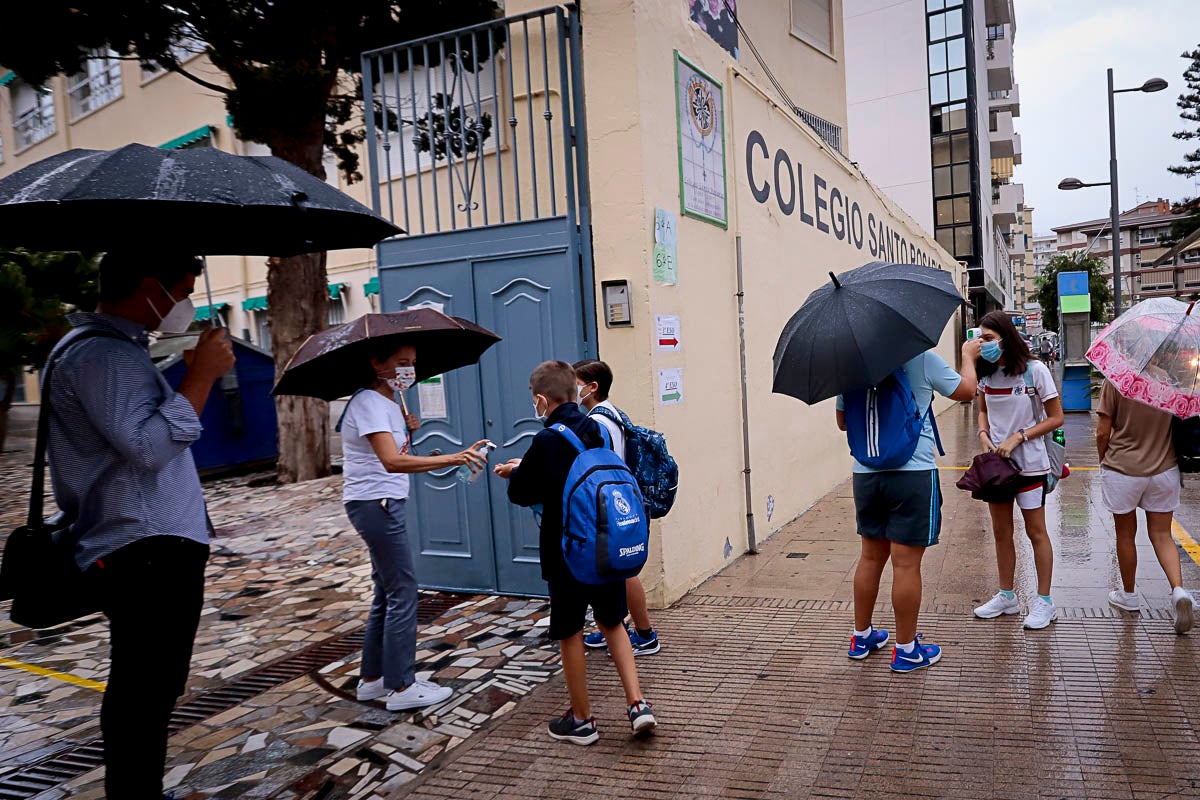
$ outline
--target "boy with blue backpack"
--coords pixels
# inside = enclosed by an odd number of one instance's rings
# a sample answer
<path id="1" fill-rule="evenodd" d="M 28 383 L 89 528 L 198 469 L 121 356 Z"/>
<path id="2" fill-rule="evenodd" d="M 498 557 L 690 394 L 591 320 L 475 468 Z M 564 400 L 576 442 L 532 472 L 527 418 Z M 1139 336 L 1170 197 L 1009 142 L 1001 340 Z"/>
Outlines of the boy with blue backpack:
<path id="1" fill-rule="evenodd" d="M 606 640 L 625 692 L 628 716 L 634 735 L 649 734 L 657 724 L 651 709 L 642 696 L 630 641 L 622 626 L 627 613 L 625 579 L 639 572 L 646 559 L 649 519 L 633 474 L 611 449 L 608 438 L 597 422 L 587 417 L 577 403 L 577 379 L 571 365 L 558 360 L 541 363 L 529 378 L 535 415 L 546 427 L 534 437 L 524 457 L 497 466 L 494 473 L 509 480 L 508 498 L 516 505 L 542 508 L 539 541 L 542 575 L 550 587 L 550 638 L 559 641 L 571 708 L 548 726 L 551 738 L 583 745 L 593 744 L 599 737 L 587 694 L 585 652 L 582 633 L 588 606 Z"/>
<path id="2" fill-rule="evenodd" d="M 853 483 L 857 525 L 863 547 L 854 578 L 854 628 L 847 656 L 860 661 L 889 642 L 888 631 L 873 628 L 872 617 L 883 569 L 890 559 L 893 565 L 892 602 L 895 614 L 897 639 L 892 651 L 891 670 L 909 672 L 932 665 L 942 658 L 940 646 L 920 643 L 916 628 L 922 593 L 920 566 L 925 549 L 936 544 L 940 533 L 942 501 L 934 448 L 940 449 L 932 407 L 935 392 L 956 401 L 972 401 L 976 392 L 975 360 L 981 347 L 978 338 L 963 343 L 961 372 L 957 372 L 932 350 L 909 360 L 878 385 L 848 392 L 837 399 L 837 426 L 846 433 L 854 460 Z"/>
<path id="3" fill-rule="evenodd" d="M 655 443 L 651 440 L 656 434 L 633 424 L 623 412 L 610 402 L 609 397 L 613 381 L 612 369 L 602 360 L 589 359 L 574 364 L 578 384 L 579 402 L 588 414 L 608 431 L 614 452 L 632 469 L 643 461 L 652 459 Z M 635 656 L 651 655 L 659 652 L 661 647 L 658 635 L 651 623 L 644 588 L 639 576 L 633 576 L 626 581 L 626 599 L 632 625 L 625 624 Z M 678 483 L 678 470 L 675 466 L 673 478 L 669 480 L 672 494 L 662 502 L 663 509 L 650 508 L 650 515 L 653 519 L 666 514 L 674 500 L 673 489 Z M 595 632 L 583 638 L 588 648 L 605 648 L 607 643 L 602 632 Z M 665 455 L 665 443 L 662 447 L 665 459 L 671 462 L 665 469 L 669 471 L 674 465 L 673 459 Z M 654 505 L 646 495 L 646 487 L 639 481 L 647 505 Z M 646 465 L 656 472 L 663 468 Z"/>

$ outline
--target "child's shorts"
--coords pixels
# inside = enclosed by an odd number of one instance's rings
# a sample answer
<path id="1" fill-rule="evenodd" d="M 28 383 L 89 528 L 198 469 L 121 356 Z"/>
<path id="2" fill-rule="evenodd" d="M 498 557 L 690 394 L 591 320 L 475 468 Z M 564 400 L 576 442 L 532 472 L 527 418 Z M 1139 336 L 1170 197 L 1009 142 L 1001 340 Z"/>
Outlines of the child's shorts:
<path id="1" fill-rule="evenodd" d="M 591 606 L 594 617 L 598 624 L 610 627 L 622 625 L 627 614 L 625 581 L 619 581 L 596 585 L 584 585 L 568 577 L 549 583 L 551 613 L 550 617 L 549 638 L 556 641 L 566 639 L 582 631 L 585 625 L 587 609 Z"/>

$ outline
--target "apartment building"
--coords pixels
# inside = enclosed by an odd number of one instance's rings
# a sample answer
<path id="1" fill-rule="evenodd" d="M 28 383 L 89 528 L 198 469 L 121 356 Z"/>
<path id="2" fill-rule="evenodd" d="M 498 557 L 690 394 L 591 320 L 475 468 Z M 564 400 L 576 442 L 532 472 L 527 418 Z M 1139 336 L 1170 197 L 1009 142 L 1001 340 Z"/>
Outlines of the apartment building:
<path id="1" fill-rule="evenodd" d="M 1012 309 L 1016 284 L 1012 268 L 1012 230 L 1024 208 L 1024 186 L 1013 181 L 1013 168 L 1022 162 L 1021 141 L 1012 121 L 1020 115 L 1020 92 L 1013 73 L 1013 39 L 1017 28 L 1012 0 L 902 0 L 893 4 L 874 0 L 845 0 L 843 10 L 847 55 L 847 95 L 851 158 L 922 225 L 934 230 L 939 244 L 968 266 L 968 291 L 976 317 L 991 309 Z"/>
<path id="2" fill-rule="evenodd" d="M 1057 252 L 1057 235 L 1052 234 L 1036 234 L 1031 238 L 1034 264 L 1036 274 L 1041 275 L 1049 264 L 1050 260 Z"/>
<path id="3" fill-rule="evenodd" d="M 1126 308 L 1144 298 L 1163 296 L 1188 297 L 1200 290 L 1200 247 L 1168 248 L 1165 244 L 1173 223 L 1180 218 L 1171 213 L 1171 203 L 1165 199 L 1158 199 L 1144 202 L 1120 215 L 1121 283 Z M 1053 228 L 1056 238 L 1056 253 L 1086 252 L 1106 262 L 1108 280 L 1112 283 L 1112 240 L 1110 220 L 1106 217 Z"/>
<path id="4" fill-rule="evenodd" d="M 1018 311 L 1026 309 L 1026 305 L 1032 302 L 1037 290 L 1037 271 L 1032 242 L 1034 207 L 1026 206 L 1017 216 L 1017 221 L 1012 225 L 1008 234 L 1004 237 L 1008 246 L 1013 276 L 1013 304 L 1011 308 Z"/>

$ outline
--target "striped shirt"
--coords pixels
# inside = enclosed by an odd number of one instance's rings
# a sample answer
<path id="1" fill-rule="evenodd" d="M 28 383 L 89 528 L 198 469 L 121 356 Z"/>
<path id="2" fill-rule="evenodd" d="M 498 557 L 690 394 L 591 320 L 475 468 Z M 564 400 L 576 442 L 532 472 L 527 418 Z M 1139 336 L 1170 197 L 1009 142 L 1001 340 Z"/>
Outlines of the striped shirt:
<path id="1" fill-rule="evenodd" d="M 149 357 L 147 330 L 126 319 L 104 314 L 78 313 L 68 317 L 74 327 L 100 327 L 123 334 L 129 341 L 96 336 L 68 347 L 54 369 L 49 394 L 51 413 L 49 425 L 48 460 L 57 506 L 76 520 L 73 529 L 79 539 L 75 560 L 81 569 L 138 539 L 159 535 L 175 535 L 205 544 L 209 541 L 203 493 L 189 446 L 201 436 L 202 426 L 191 403 L 172 389 Z M 69 340 L 55 348 L 55 356 Z"/>

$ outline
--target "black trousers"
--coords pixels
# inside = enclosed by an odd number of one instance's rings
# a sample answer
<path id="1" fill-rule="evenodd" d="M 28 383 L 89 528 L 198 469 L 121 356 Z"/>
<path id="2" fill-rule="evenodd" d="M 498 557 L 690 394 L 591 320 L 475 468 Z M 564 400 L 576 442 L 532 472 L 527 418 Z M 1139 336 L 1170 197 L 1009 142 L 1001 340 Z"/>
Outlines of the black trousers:
<path id="1" fill-rule="evenodd" d="M 101 727 L 104 741 L 106 796 L 112 800 L 162 800 L 169 720 L 177 699 L 185 692 L 193 645 L 203 604 L 204 573 L 209 547 L 177 536 L 155 536 L 139 540 L 107 556 L 90 569 L 103 611 L 110 622 L 111 647 L 110 670 L 101 710 Z"/>

